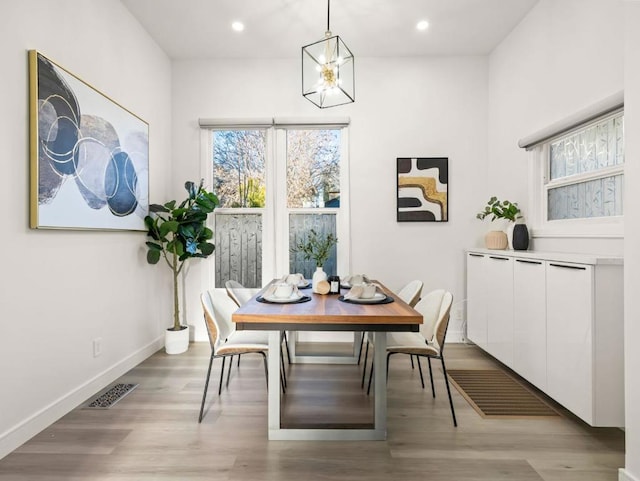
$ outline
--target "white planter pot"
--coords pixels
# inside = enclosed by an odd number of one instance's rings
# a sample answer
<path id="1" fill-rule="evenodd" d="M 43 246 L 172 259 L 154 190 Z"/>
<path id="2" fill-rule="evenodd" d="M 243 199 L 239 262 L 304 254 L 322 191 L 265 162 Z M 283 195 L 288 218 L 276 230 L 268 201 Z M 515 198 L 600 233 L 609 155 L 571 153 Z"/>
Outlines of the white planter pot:
<path id="1" fill-rule="evenodd" d="M 189 344 L 189 327 L 184 325 L 184 329 L 177 331 L 173 331 L 169 329 L 165 330 L 165 352 L 168 354 L 179 354 L 187 351 Z"/>

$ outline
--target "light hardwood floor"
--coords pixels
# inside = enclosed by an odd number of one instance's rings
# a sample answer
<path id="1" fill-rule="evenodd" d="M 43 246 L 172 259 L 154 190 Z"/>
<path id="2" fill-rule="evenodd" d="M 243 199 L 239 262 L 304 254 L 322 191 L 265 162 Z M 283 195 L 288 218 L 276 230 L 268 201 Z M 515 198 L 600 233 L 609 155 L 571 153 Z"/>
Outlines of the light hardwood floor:
<path id="1" fill-rule="evenodd" d="M 295 442 L 266 440 L 266 391 L 262 362 L 258 356 L 243 355 L 239 371 L 234 364 L 229 389 L 216 396 L 220 360 L 215 360 L 206 413 L 201 425 L 197 421 L 209 354 L 208 343 L 195 343 L 185 355 L 169 356 L 160 351 L 117 381 L 139 383 L 138 387 L 109 410 L 79 407 L 0 461 L 0 481 L 108 480 L 113 481 L 162 480 L 286 481 L 335 480 L 399 481 L 426 480 L 482 481 L 509 480 L 581 481 L 617 480 L 617 469 L 624 464 L 624 433 L 616 429 L 591 428 L 571 415 L 539 419 L 482 419 L 452 387 L 459 426 L 453 427 L 440 367 L 434 369 L 437 398 L 433 400 L 429 388 L 421 390 L 417 369 L 412 371 L 407 356 L 392 356 L 388 389 L 388 440 L 365 442 Z M 358 405 L 370 410 L 371 400 L 359 389 L 361 370 L 358 366 L 296 366 L 289 370 L 289 397 L 298 399 L 284 408 L 293 417 L 321 410 L 351 419 Z M 453 344 L 446 347 L 447 368 L 491 368 L 495 363 L 474 346 Z M 343 390 L 339 402 L 325 388 L 332 382 Z"/>

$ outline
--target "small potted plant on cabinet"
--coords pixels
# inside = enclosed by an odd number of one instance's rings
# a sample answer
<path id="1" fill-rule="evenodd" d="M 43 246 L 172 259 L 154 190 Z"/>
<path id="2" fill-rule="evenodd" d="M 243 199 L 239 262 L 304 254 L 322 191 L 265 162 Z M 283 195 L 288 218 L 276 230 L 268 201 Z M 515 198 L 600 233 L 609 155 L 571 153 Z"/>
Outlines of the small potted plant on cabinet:
<path id="1" fill-rule="evenodd" d="M 494 196 L 489 199 L 483 211 L 479 212 L 476 217 L 481 220 L 483 220 L 490 215 L 492 223 L 495 219 L 503 219 L 515 223 L 512 241 L 512 245 L 515 250 L 526 250 L 528 247 L 528 232 L 525 224 L 516 224 L 521 217 L 521 211 L 517 203 L 513 203 L 507 200 L 501 201 Z M 506 249 L 509 243 L 507 235 L 504 231 L 494 230 L 488 232 L 485 237 L 485 244 L 487 248 L 500 250 Z"/>
<path id="2" fill-rule="evenodd" d="M 327 275 L 323 268 L 331 253 L 331 248 L 337 243 L 338 239 L 331 233 L 324 235 L 319 234 L 312 228 L 305 240 L 300 240 L 292 249 L 293 252 L 300 252 L 305 260 L 314 260 L 316 266 L 316 270 L 312 277 L 312 288 L 313 292 L 318 292 L 316 289 L 318 282 L 327 280 Z"/>
<path id="3" fill-rule="evenodd" d="M 212 213 L 219 202 L 217 196 L 204 188 L 202 179 L 197 187 L 193 182 L 185 182 L 185 188 L 189 195 L 178 206 L 176 201 L 172 200 L 162 205 L 154 204 L 149 206 L 150 215 L 145 217 L 145 225 L 147 229 L 147 236 L 151 237 L 153 241 L 147 241 L 147 263 L 156 265 L 162 257 L 172 272 L 173 280 L 173 326 L 166 330 L 165 341 L 165 351 L 170 354 L 178 354 L 188 350 L 189 336 L 188 327 L 180 323 L 179 306 L 178 277 L 188 259 L 195 258 L 206 258 L 214 252 L 215 246 L 210 241 L 214 234 L 206 225 L 208 214 Z"/>

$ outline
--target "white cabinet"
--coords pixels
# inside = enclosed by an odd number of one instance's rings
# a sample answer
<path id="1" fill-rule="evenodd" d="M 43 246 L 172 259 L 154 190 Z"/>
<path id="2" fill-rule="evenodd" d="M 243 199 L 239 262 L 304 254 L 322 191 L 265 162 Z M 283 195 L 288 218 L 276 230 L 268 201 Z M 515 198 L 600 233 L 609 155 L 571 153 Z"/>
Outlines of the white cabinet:
<path id="1" fill-rule="evenodd" d="M 475 249 L 467 251 L 467 318 L 468 338 L 592 426 L 624 426 L 623 291 L 622 258 L 564 254 Z"/>
<path id="2" fill-rule="evenodd" d="M 506 365 L 512 365 L 513 359 L 513 258 L 497 255 L 487 256 L 484 282 L 486 286 L 486 299 L 487 305 L 486 309 L 487 325 L 487 351 Z"/>
<path id="3" fill-rule="evenodd" d="M 513 288 L 514 292 L 513 339 L 514 350 L 513 369 L 541 390 L 545 391 L 547 380 L 547 350 L 546 345 L 547 341 L 545 267 L 545 262 L 538 260 L 521 259 L 515 258 L 514 263 L 514 279 Z"/>
<path id="4" fill-rule="evenodd" d="M 484 265 L 487 257 L 483 254 L 469 253 L 467 255 L 467 338 L 479 346 L 486 350 L 487 348 L 487 326 L 486 295 L 485 270 Z"/>
<path id="5" fill-rule="evenodd" d="M 591 420 L 592 392 L 592 356 L 593 326 L 592 266 L 547 262 L 546 304 L 547 308 L 547 358 L 549 369 L 547 377 L 547 391 L 549 395 L 582 419 Z"/>

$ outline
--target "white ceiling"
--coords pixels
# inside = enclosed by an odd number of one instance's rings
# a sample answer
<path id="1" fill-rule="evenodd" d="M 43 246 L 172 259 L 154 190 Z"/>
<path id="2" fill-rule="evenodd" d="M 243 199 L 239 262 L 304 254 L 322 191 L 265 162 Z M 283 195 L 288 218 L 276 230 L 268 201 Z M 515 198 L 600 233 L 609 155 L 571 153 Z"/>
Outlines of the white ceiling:
<path id="1" fill-rule="evenodd" d="M 327 0 L 121 0 L 125 5 L 169 56 L 174 59 L 219 58 L 279 58 L 298 57 L 302 46 L 323 39 L 327 20 Z M 539 0 L 331 0 L 330 31 L 340 36 L 356 56 L 487 55 L 505 37 Z M 238 19 L 247 26 L 242 33 L 233 32 L 230 24 Z M 428 19 L 430 26 L 425 32 L 418 32 L 415 27 L 418 21 Z"/>

